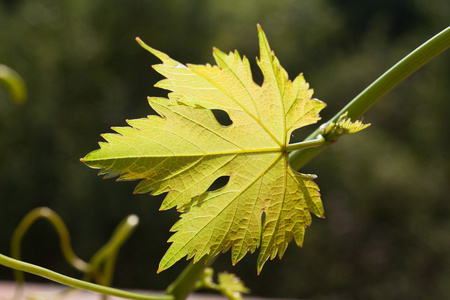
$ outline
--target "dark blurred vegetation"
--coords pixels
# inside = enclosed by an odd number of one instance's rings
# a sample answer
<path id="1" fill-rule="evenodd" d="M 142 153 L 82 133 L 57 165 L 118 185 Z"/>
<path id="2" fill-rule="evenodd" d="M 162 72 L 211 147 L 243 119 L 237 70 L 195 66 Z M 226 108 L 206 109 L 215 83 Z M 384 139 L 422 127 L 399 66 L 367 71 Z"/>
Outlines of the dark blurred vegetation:
<path id="1" fill-rule="evenodd" d="M 132 195 L 135 182 L 117 183 L 113 180 L 103 180 L 77 160 L 96 148 L 102 132 L 110 132 L 109 126 L 125 126 L 125 119 L 143 117 L 151 112 L 145 96 L 164 96 L 166 92 L 152 87 L 161 78 L 149 67 L 158 61 L 134 42 L 136 36 L 184 63 L 212 63 L 211 48 L 215 46 L 224 51 L 237 49 L 253 61 L 257 53 L 256 23 L 262 25 L 277 56 L 292 78 L 302 71 L 315 91 L 315 96 L 329 104 L 322 115 L 325 121 L 387 69 L 426 40 L 449 25 L 450 2 L 446 0 L 387 1 L 327 0 L 306 1 L 284 0 L 257 1 L 117 0 L 1 0 L 0 5 L 0 62 L 13 68 L 23 76 L 29 87 L 29 101 L 21 107 L 12 103 L 4 89 L 0 89 L 0 251 L 7 255 L 12 232 L 22 217 L 36 206 L 48 206 L 61 214 L 72 232 L 75 251 L 86 260 L 105 242 L 116 225 L 129 213 L 136 213 L 142 218 L 139 228 L 120 253 L 115 286 L 131 288 L 163 289 L 186 264 L 182 262 L 157 276 L 157 265 L 168 245 L 169 229 L 178 217 L 176 211 L 158 212 L 161 199 L 147 195 Z M 252 294 L 270 297 L 329 299 L 450 299 L 450 198 L 449 194 L 450 154 L 450 54 L 445 52 L 388 94 L 367 113 L 364 120 L 373 125 L 362 133 L 344 138 L 305 167 L 302 171 L 317 174 L 326 212 L 326 220 L 315 218 L 307 232 L 303 249 L 291 244 L 282 261 L 268 262 L 260 276 L 256 276 L 256 255 L 249 255 L 235 267 L 231 267 L 229 254 L 224 254 L 215 265 L 218 270 L 228 269 L 241 277 L 252 290 Z M 79 275 L 65 265 L 59 252 L 57 238 L 50 226 L 43 221 L 27 234 L 23 256 L 25 260 L 74 276 Z M 11 271 L 2 267 L 0 273 L 1 279 L 12 279 Z M 42 280 L 29 275 L 29 280 Z"/>

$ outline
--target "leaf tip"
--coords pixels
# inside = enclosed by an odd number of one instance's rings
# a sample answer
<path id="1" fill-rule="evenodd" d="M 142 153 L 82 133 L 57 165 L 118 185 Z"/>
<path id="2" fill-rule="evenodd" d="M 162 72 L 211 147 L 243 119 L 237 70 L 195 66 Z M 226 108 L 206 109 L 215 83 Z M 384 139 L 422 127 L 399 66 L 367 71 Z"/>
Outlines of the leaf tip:
<path id="1" fill-rule="evenodd" d="M 179 65 L 179 63 L 170 58 L 168 55 L 149 46 L 138 37 L 136 37 L 136 41 L 138 42 L 140 46 L 146 50 L 151 53 L 163 62 L 163 64 L 166 64 L 170 66 L 175 66 Z"/>
<path id="2" fill-rule="evenodd" d="M 150 52 L 153 52 L 150 50 L 154 50 L 152 48 L 148 46 L 145 42 L 138 37 L 135 38 L 135 39 L 138 44 L 142 47 Z"/>
<path id="3" fill-rule="evenodd" d="M 266 39 L 266 37 L 264 31 L 261 26 L 260 24 L 257 24 L 258 35 L 260 38 L 261 40 L 261 36 L 265 41 Z"/>
<path id="4" fill-rule="evenodd" d="M 260 256 L 258 257 L 257 264 L 257 275 L 259 276 L 261 273 L 264 265 L 268 258 L 269 257 L 262 257 L 260 252 Z"/>
<path id="5" fill-rule="evenodd" d="M 257 275 L 259 276 L 260 275 L 262 270 L 262 265 L 260 268 L 258 265 L 257 270 Z"/>

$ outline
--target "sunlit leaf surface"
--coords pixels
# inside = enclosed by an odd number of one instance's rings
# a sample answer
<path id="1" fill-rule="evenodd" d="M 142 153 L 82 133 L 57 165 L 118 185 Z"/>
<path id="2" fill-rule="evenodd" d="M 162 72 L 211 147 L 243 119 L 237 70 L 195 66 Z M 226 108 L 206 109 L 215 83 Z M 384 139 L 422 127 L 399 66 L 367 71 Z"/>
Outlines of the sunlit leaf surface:
<path id="1" fill-rule="evenodd" d="M 281 257 L 293 237 L 298 245 L 302 245 L 305 229 L 311 222 L 310 212 L 323 218 L 323 210 L 318 187 L 313 181 L 315 176 L 298 173 L 289 166 L 286 148 L 293 130 L 317 122 L 319 112 L 326 104 L 310 97 L 313 93 L 301 74 L 291 81 L 270 48 L 263 30 L 258 26 L 260 56 L 257 62 L 264 76 L 262 87 L 254 83 L 248 60 L 236 51 L 226 54 L 214 48 L 213 54 L 217 65 L 184 65 L 140 42 L 147 49 L 163 62 L 153 68 L 166 77 L 155 86 L 169 90 L 169 98 L 149 98 L 150 105 L 159 114 L 128 121 L 130 126 L 113 128 L 117 133 L 104 134 L 99 149 L 88 154 L 82 161 L 91 167 L 101 169 L 100 173 L 110 177 L 119 176 L 119 180 L 141 180 L 136 189 L 136 193 L 150 193 L 154 195 L 168 192 L 161 209 L 176 207 L 182 214 L 171 230 L 175 232 L 170 239 L 171 245 L 161 261 L 159 271 L 166 269 L 185 256 L 196 261 L 205 256 L 209 258 L 230 249 L 233 265 L 248 253 L 260 248 L 257 267 L 259 273 L 268 258 Z M 228 126 L 221 126 L 213 115 L 212 109 L 227 111 L 232 123 Z M 229 182 L 223 187 L 213 191 L 206 191 L 216 179 L 223 176 L 229 176 Z"/>

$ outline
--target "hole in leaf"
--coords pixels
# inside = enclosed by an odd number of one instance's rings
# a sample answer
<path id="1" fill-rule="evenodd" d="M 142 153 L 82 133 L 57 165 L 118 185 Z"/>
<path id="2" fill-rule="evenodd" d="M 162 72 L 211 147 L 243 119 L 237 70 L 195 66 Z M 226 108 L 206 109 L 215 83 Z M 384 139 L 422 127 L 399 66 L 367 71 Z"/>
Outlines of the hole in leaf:
<path id="1" fill-rule="evenodd" d="M 230 176 L 222 176 L 218 178 L 217 178 L 211 185 L 207 190 L 208 191 L 214 191 L 219 189 L 223 187 L 229 182 Z"/>
<path id="2" fill-rule="evenodd" d="M 233 123 L 228 114 L 228 113 L 222 110 L 217 109 L 213 109 L 211 110 L 215 117 L 218 122 L 223 126 L 228 126 L 232 124 Z"/>

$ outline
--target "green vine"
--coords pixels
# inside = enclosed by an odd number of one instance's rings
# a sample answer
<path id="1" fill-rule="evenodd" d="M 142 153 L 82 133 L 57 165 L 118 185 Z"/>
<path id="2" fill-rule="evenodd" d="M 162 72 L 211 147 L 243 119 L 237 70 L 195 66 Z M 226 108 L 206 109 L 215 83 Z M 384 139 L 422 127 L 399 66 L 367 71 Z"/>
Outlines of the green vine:
<path id="1" fill-rule="evenodd" d="M 4 86 L 7 90 L 12 98 L 15 102 L 20 104 L 24 103 L 27 97 L 27 90 L 24 81 L 20 75 L 15 71 L 6 65 L 0 64 L 0 84 Z"/>
<path id="2" fill-rule="evenodd" d="M 29 212 L 22 220 L 14 232 L 11 245 L 11 253 L 12 259 L 8 263 L 14 263 L 21 260 L 21 244 L 24 236 L 31 226 L 40 219 L 45 219 L 54 227 L 59 237 L 61 250 L 64 257 L 69 264 L 79 271 L 85 274 L 83 281 L 74 281 L 75 285 L 70 286 L 77 287 L 85 282 L 88 283 L 93 277 L 97 283 L 105 287 L 110 286 L 112 281 L 116 259 L 119 249 L 130 236 L 140 222 L 136 215 L 131 215 L 127 217 L 118 225 L 111 238 L 92 258 L 89 263 L 84 261 L 75 254 L 71 246 L 70 235 L 66 225 L 57 213 L 46 207 L 40 207 Z M 30 268 L 30 263 L 26 269 L 18 267 L 14 269 L 14 273 L 18 287 L 16 291 L 16 298 L 22 293 L 22 288 L 24 281 L 24 271 L 39 275 L 43 268 Z M 64 276 L 57 279 L 51 279 L 64 284 L 63 280 L 70 280 Z M 104 290 L 113 294 L 110 295 L 117 295 L 117 291 L 113 290 Z M 140 297 L 132 294 L 125 294 L 129 297 Z M 47 270 L 45 274 L 55 274 Z M 152 299 L 145 295 L 143 299 Z M 104 293 L 98 290 L 93 290 L 102 293 Z M 90 289 L 86 287 L 83 289 Z"/>
<path id="3" fill-rule="evenodd" d="M 351 120 L 355 120 L 359 118 L 375 103 L 384 95 L 432 59 L 450 47 L 450 27 L 448 27 L 430 39 L 408 55 L 392 67 L 365 89 L 343 108 L 333 117 L 322 126 L 327 127 L 332 123 L 337 121 L 345 112 Z M 290 163 L 293 168 L 298 170 L 331 144 L 331 141 L 314 148 L 303 149 L 290 153 Z M 314 140 L 322 133 L 323 127 L 319 127 L 305 139 L 305 141 Z"/>

